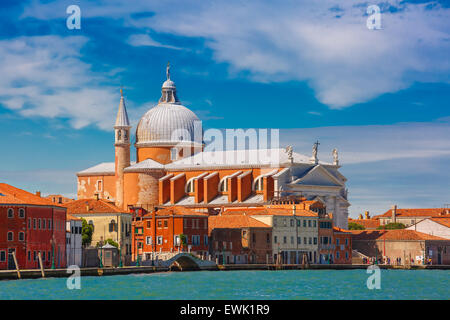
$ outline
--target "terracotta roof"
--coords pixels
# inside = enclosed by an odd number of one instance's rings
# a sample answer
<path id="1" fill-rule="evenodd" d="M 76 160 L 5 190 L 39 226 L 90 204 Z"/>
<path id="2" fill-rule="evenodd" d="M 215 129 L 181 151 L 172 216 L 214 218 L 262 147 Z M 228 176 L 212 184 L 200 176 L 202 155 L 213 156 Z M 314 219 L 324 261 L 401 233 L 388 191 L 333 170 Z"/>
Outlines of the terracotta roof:
<path id="1" fill-rule="evenodd" d="M 446 208 L 429 208 L 409 209 L 405 209 L 397 208 L 396 211 L 396 216 L 401 217 L 433 217 L 446 215 Z M 374 217 L 374 219 L 378 219 L 383 217 L 387 217 L 388 218 L 392 216 L 392 210 L 390 209 L 383 214 L 378 216 Z"/>
<path id="2" fill-rule="evenodd" d="M 221 228 L 270 228 L 270 226 L 246 215 L 218 215 L 214 216 L 208 216 L 208 228 L 210 232 L 214 229 Z"/>
<path id="3" fill-rule="evenodd" d="M 420 232 L 412 230 L 398 229 L 393 230 L 351 230 L 353 240 L 449 240 L 439 237 L 430 235 Z"/>
<path id="4" fill-rule="evenodd" d="M 0 183 L 0 204 L 22 204 L 37 205 L 41 205 L 58 206 L 50 200 L 43 198 L 34 194 L 21 189 L 17 188 L 5 183 Z"/>
<path id="5" fill-rule="evenodd" d="M 353 233 L 349 230 L 344 229 L 337 227 L 333 227 L 333 231 L 335 232 L 344 233 Z"/>
<path id="6" fill-rule="evenodd" d="M 353 219 L 349 218 L 348 221 L 350 223 L 355 223 L 361 225 L 365 227 L 365 229 L 376 229 L 379 225 L 380 227 L 380 221 L 377 219 Z"/>
<path id="7" fill-rule="evenodd" d="M 117 207 L 111 202 L 100 199 L 101 200 L 93 199 L 82 199 L 62 204 L 63 206 L 67 208 L 67 213 L 71 215 L 75 214 L 94 213 L 122 213 L 127 212 Z"/>
<path id="8" fill-rule="evenodd" d="M 187 208 L 179 206 L 173 206 L 171 207 L 167 207 L 156 211 L 156 216 L 170 216 L 175 215 L 175 216 L 179 215 L 200 216 L 208 216 L 208 214 L 206 213 L 200 212 Z M 145 217 L 149 217 L 153 216 L 154 212 L 150 212 L 143 216 Z"/>
<path id="9" fill-rule="evenodd" d="M 289 216 L 293 216 L 293 209 L 281 208 L 276 208 L 262 207 L 260 208 L 243 208 L 235 209 L 233 208 L 227 209 L 222 213 L 225 215 L 276 215 Z M 313 211 L 301 209 L 296 209 L 295 216 L 299 216 L 318 217 L 317 213 Z"/>
<path id="10" fill-rule="evenodd" d="M 73 220 L 77 221 L 82 220 L 81 218 L 75 217 L 69 214 L 66 214 L 66 221 Z"/>
<path id="11" fill-rule="evenodd" d="M 429 219 L 440 224 L 449 228 L 450 228 L 450 217 L 434 217 Z"/>

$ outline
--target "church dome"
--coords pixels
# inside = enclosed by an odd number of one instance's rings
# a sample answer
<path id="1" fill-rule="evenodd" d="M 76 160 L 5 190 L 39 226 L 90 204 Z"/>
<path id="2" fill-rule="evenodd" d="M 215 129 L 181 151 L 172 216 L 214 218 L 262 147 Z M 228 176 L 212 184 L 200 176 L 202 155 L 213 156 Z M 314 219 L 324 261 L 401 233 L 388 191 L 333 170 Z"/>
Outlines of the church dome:
<path id="1" fill-rule="evenodd" d="M 176 92 L 175 83 L 170 78 L 170 70 L 168 65 L 167 72 L 167 80 L 163 83 L 162 90 L 162 95 L 157 105 L 146 112 L 139 122 L 136 131 L 136 146 L 155 145 L 165 145 L 185 143 L 191 143 L 196 138 L 202 138 L 194 136 L 195 130 L 201 129 L 200 119 L 194 113 L 179 102 Z"/>
<path id="2" fill-rule="evenodd" d="M 196 114 L 180 104 L 168 103 L 160 103 L 151 109 L 140 119 L 136 132 L 136 144 L 163 142 L 169 143 L 175 143 L 183 141 L 193 141 L 194 137 L 194 125 L 195 121 L 200 121 Z"/>

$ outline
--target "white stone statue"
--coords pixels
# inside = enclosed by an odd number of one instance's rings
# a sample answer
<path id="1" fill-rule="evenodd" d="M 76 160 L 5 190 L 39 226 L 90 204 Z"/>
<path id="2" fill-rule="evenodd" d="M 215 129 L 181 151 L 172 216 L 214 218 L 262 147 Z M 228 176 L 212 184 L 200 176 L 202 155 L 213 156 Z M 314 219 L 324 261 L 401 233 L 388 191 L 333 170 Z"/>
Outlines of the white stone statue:
<path id="1" fill-rule="evenodd" d="M 334 148 L 332 152 L 333 158 L 333 164 L 335 165 L 339 165 L 338 155 L 338 151 L 335 147 L 335 150 Z"/>
<path id="2" fill-rule="evenodd" d="M 316 141 L 313 146 L 312 153 L 311 161 L 316 164 L 318 163 L 318 145 L 319 145 L 321 144 L 317 141 Z"/>
<path id="3" fill-rule="evenodd" d="M 287 146 L 285 150 L 286 154 L 287 153 L 289 161 L 292 163 L 293 161 L 293 150 L 292 146 Z"/>

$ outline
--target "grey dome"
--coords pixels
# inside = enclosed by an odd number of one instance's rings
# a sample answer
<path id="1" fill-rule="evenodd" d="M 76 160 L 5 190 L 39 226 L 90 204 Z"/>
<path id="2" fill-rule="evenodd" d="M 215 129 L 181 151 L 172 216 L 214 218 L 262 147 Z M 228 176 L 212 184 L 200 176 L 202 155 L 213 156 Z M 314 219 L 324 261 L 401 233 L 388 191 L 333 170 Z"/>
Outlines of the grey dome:
<path id="1" fill-rule="evenodd" d="M 192 111 L 178 103 L 160 103 L 146 112 L 139 122 L 136 132 L 136 144 L 171 143 L 194 141 L 194 125 L 195 121 L 200 121 L 198 117 Z"/>

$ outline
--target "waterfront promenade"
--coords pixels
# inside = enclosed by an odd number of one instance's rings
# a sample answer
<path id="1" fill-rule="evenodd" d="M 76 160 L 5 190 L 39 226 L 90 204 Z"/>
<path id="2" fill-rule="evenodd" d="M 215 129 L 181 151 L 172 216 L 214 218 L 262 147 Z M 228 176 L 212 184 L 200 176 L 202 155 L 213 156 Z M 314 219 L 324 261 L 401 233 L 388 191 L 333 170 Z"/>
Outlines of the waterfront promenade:
<path id="1" fill-rule="evenodd" d="M 364 264 L 310 264 L 309 266 L 297 265 L 255 264 L 229 264 L 225 265 L 205 266 L 195 269 L 198 271 L 232 271 L 255 270 L 347 270 L 366 269 L 370 265 Z M 129 266 L 118 268 L 80 268 L 80 276 L 110 276 L 117 275 L 138 274 L 159 273 L 173 271 L 172 268 L 164 266 Z M 382 269 L 401 269 L 418 270 L 429 269 L 450 270 L 450 265 L 413 265 L 409 266 L 383 265 L 377 265 Z M 45 278 L 62 277 L 69 277 L 74 272 L 68 272 L 67 269 L 44 269 Z M 42 278 L 42 273 L 40 269 L 31 269 L 27 270 L 20 270 L 20 275 L 20 279 L 34 279 Z M 19 279 L 18 274 L 16 270 L 0 270 L 0 280 L 14 280 Z M 190 269 L 182 271 L 195 271 L 194 269 Z"/>

